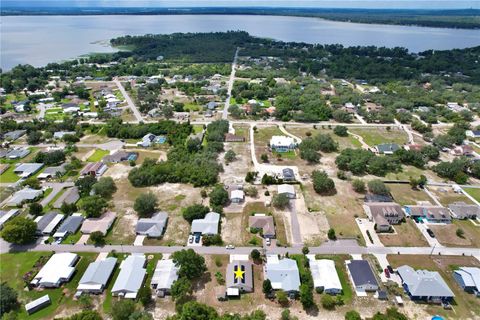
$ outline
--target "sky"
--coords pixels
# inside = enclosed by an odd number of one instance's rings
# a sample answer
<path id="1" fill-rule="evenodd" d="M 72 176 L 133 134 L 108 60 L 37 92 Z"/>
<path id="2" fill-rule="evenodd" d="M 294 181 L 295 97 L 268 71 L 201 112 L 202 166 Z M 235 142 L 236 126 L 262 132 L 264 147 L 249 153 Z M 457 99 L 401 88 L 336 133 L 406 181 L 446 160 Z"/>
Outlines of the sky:
<path id="1" fill-rule="evenodd" d="M 393 9 L 458 9 L 471 8 L 480 9 L 480 0 L 395 0 L 297 0 L 295 1 L 287 0 L 195 0 L 125 0 L 0 0 L 1 5 L 5 7 L 13 6 L 18 7 L 126 7 L 244 7 L 248 6 L 273 7 L 300 7 L 323 8 L 370 8 Z"/>

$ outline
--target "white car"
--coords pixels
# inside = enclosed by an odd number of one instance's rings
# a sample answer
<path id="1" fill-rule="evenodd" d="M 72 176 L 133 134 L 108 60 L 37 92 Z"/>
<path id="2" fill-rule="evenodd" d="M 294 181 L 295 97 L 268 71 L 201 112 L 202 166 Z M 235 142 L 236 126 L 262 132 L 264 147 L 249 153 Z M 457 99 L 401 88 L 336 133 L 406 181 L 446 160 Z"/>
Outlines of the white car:
<path id="1" fill-rule="evenodd" d="M 270 238 L 266 238 L 266 242 L 265 240 L 267 246 L 270 246 L 271 244 L 271 239 Z"/>
<path id="2" fill-rule="evenodd" d="M 231 245 L 227 245 L 226 248 L 227 249 L 235 249 L 235 246 L 230 244 Z"/>

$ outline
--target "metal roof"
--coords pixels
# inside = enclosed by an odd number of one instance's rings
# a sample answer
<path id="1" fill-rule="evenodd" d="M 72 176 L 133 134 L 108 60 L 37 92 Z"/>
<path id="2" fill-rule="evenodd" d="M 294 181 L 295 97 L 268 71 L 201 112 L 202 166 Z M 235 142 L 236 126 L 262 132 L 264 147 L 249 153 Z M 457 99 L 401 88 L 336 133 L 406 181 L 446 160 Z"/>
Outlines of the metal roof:
<path id="1" fill-rule="evenodd" d="M 192 233 L 211 234 L 217 234 L 218 232 L 218 228 L 220 217 L 219 213 L 213 212 L 209 212 L 205 217 L 204 219 L 196 219 L 192 221 L 191 230 Z"/>
<path id="2" fill-rule="evenodd" d="M 273 289 L 281 289 L 285 291 L 298 291 L 300 286 L 300 280 L 298 267 L 296 261 L 288 258 L 280 259 L 273 257 L 269 259 L 267 257 L 267 262 L 264 267 L 265 274 L 266 278 L 270 280 L 272 285 Z"/>
<path id="3" fill-rule="evenodd" d="M 476 267 L 460 267 L 459 269 L 454 271 L 456 274 L 460 275 L 465 285 L 466 286 L 471 287 L 475 287 L 477 291 L 480 291 L 480 268 Z"/>
<path id="4" fill-rule="evenodd" d="M 342 286 L 338 275 L 336 270 L 334 261 L 332 260 L 325 259 L 315 260 L 314 254 L 311 260 L 309 256 L 310 269 L 314 283 L 314 287 L 322 287 L 326 290 L 331 290 L 333 289 L 342 291 Z"/>
<path id="5" fill-rule="evenodd" d="M 82 285 L 94 285 L 105 286 L 107 283 L 113 271 L 117 261 L 117 259 L 113 257 L 108 257 L 103 260 L 97 261 L 90 263 L 88 267 L 79 282 L 79 288 L 80 290 Z"/>
<path id="6" fill-rule="evenodd" d="M 120 266 L 120 272 L 117 278 L 111 291 L 113 293 L 132 293 L 131 297 L 135 296 L 142 285 L 146 273 L 146 269 L 144 267 L 146 260 L 145 256 L 142 254 L 132 254 L 123 261 Z"/>
<path id="7" fill-rule="evenodd" d="M 156 289 L 170 289 L 172 285 L 178 278 L 178 272 L 180 268 L 176 266 L 172 259 L 167 259 L 163 260 L 159 260 L 157 263 L 151 282 L 152 286 L 156 284 Z"/>
<path id="8" fill-rule="evenodd" d="M 253 290 L 253 267 L 251 261 L 234 261 L 229 263 L 226 269 L 226 287 L 229 288 L 242 287 L 249 291 Z M 241 278 L 237 277 L 235 273 L 239 270 L 244 272 Z"/>

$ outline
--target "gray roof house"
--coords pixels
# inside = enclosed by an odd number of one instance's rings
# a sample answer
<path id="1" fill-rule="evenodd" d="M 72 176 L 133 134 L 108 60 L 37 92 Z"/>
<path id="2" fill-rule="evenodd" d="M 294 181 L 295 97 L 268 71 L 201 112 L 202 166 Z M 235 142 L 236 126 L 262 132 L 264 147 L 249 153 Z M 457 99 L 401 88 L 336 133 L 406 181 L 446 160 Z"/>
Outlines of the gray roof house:
<path id="1" fill-rule="evenodd" d="M 43 163 L 22 163 L 20 164 L 14 168 L 13 172 L 20 176 L 21 177 L 28 177 L 34 174 L 38 171 L 43 167 Z"/>
<path id="2" fill-rule="evenodd" d="M 18 149 L 13 149 L 9 151 L 8 152 L 5 156 L 5 158 L 10 159 L 19 159 L 23 158 L 29 154 L 30 153 L 30 149 L 26 148 L 16 148 Z"/>
<path id="3" fill-rule="evenodd" d="M 438 272 L 423 270 L 415 270 L 409 266 L 406 265 L 398 267 L 397 272 L 402 281 L 403 288 L 412 300 L 438 301 L 451 300 L 454 296 L 454 294 L 443 279 Z"/>
<path id="4" fill-rule="evenodd" d="M 396 151 L 400 149 L 399 145 L 394 143 L 383 143 L 385 144 L 380 144 L 374 147 L 379 154 L 385 154 L 387 155 L 392 154 Z"/>
<path id="5" fill-rule="evenodd" d="M 249 227 L 252 228 L 262 229 L 262 233 L 263 237 L 268 238 L 274 238 L 275 236 L 275 228 L 274 221 L 272 216 L 267 216 L 263 214 L 262 215 L 258 215 L 250 216 L 249 219 Z"/>
<path id="6" fill-rule="evenodd" d="M 467 292 L 476 294 L 477 297 L 480 297 L 480 268 L 476 267 L 461 267 L 453 272 L 453 276 L 457 283 Z"/>
<path id="7" fill-rule="evenodd" d="M 442 206 L 424 205 L 409 205 L 405 207 L 405 212 L 413 218 L 413 219 L 418 220 L 420 219 L 425 220 L 431 223 L 451 223 L 451 217 L 448 209 Z"/>
<path id="8" fill-rule="evenodd" d="M 74 131 L 57 131 L 59 132 L 54 132 L 53 137 L 55 139 L 61 139 L 66 135 L 76 135 L 76 132 Z"/>
<path id="9" fill-rule="evenodd" d="M 80 213 L 76 213 L 72 215 L 67 217 L 62 223 L 57 230 L 53 236 L 55 238 L 63 238 L 70 234 L 72 234 L 76 233 L 82 224 L 84 220 L 84 218 Z"/>
<path id="10" fill-rule="evenodd" d="M 295 181 L 295 175 L 293 169 L 289 168 L 284 168 L 282 171 L 283 180 L 286 181 Z"/>
<path id="11" fill-rule="evenodd" d="M 179 267 L 175 265 L 172 259 L 164 259 L 158 261 L 152 277 L 151 284 L 152 289 L 156 291 L 157 296 L 163 296 L 169 293 L 172 285 L 178 278 Z"/>
<path id="12" fill-rule="evenodd" d="M 43 190 L 38 190 L 26 187 L 27 188 L 25 188 L 14 193 L 7 202 L 6 205 L 9 206 L 13 207 L 14 206 L 18 206 L 28 201 L 32 201 L 38 198 L 43 194 Z"/>
<path id="13" fill-rule="evenodd" d="M 448 207 L 451 212 L 453 217 L 459 219 L 476 219 L 474 218 L 480 217 L 480 207 L 476 205 L 472 204 L 467 204 L 463 202 L 456 202 L 449 204 Z"/>
<path id="14" fill-rule="evenodd" d="M 45 214 L 36 218 L 35 221 L 37 224 L 37 233 L 41 235 L 49 235 L 53 233 L 53 232 L 60 223 L 64 219 L 64 215 L 54 211 Z"/>
<path id="15" fill-rule="evenodd" d="M 117 259 L 113 257 L 108 257 L 103 260 L 97 261 L 90 263 L 88 267 L 79 282 L 77 289 L 78 292 L 85 293 L 93 293 L 97 294 L 102 293 L 108 282 L 112 274 L 116 264 Z"/>
<path id="16" fill-rule="evenodd" d="M 392 225 L 396 224 L 400 224 L 402 220 L 405 216 L 401 206 L 396 203 L 392 202 L 367 202 L 363 207 L 369 219 L 374 221 L 376 226 L 376 231 L 382 232 L 389 231 Z"/>
<path id="17" fill-rule="evenodd" d="M 136 299 L 138 292 L 142 285 L 146 274 L 146 269 L 144 268 L 146 261 L 146 257 L 142 254 L 132 254 L 125 259 L 120 265 L 120 272 L 115 282 L 111 291 L 113 296 L 118 296 L 131 299 Z"/>
<path id="18" fill-rule="evenodd" d="M 218 230 L 219 226 L 220 216 L 218 213 L 214 212 L 210 212 L 202 219 L 196 219 L 192 221 L 191 229 L 191 233 L 209 234 L 212 235 L 218 234 Z"/>
<path id="19" fill-rule="evenodd" d="M 347 267 L 353 283 L 357 291 L 375 291 L 379 289 L 379 285 L 375 276 L 367 260 L 352 260 L 347 263 Z"/>
<path id="20" fill-rule="evenodd" d="M 59 198 L 54 202 L 53 207 L 56 209 L 60 209 L 63 204 L 64 203 L 69 204 L 76 203 L 79 199 L 80 197 L 78 187 L 74 186 L 76 187 L 67 188 L 63 194 L 61 194 Z"/>
<path id="21" fill-rule="evenodd" d="M 38 176 L 38 179 L 45 179 L 57 177 L 58 175 L 62 175 L 65 174 L 66 170 L 65 168 L 65 164 L 63 164 L 59 166 L 54 166 L 45 168 L 42 173 L 41 172 Z"/>
<path id="22" fill-rule="evenodd" d="M 299 291 L 300 283 L 300 279 L 298 267 L 296 261 L 289 258 L 279 259 L 277 255 L 267 255 L 267 262 L 264 266 L 264 270 L 265 278 L 270 280 L 274 290 L 282 290 L 288 293 L 295 293 Z"/>
<path id="23" fill-rule="evenodd" d="M 138 234 L 156 238 L 162 236 L 167 222 L 168 216 L 167 212 L 157 212 L 150 218 L 142 218 L 138 220 L 136 227 L 136 233 Z"/>
<path id="24" fill-rule="evenodd" d="M 228 264 L 226 270 L 226 280 L 227 296 L 238 296 L 244 292 L 253 292 L 253 267 L 251 261 L 241 261 L 235 260 Z"/>
<path id="25" fill-rule="evenodd" d="M 4 134 L 3 137 L 6 140 L 14 141 L 21 137 L 21 136 L 25 135 L 26 131 L 27 130 L 14 130 L 16 131 L 11 131 Z"/>

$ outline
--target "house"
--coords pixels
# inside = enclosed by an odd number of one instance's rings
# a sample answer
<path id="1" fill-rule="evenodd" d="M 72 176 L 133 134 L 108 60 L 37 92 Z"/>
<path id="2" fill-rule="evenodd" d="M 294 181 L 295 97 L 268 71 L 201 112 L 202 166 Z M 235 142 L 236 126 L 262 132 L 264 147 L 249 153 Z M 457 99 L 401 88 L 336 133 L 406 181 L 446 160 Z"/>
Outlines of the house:
<path id="1" fill-rule="evenodd" d="M 430 223 L 451 223 L 451 217 L 449 213 L 448 209 L 441 206 L 425 205 L 409 205 L 405 207 L 405 212 L 413 219 L 417 221 L 424 220 Z"/>
<path id="2" fill-rule="evenodd" d="M 75 213 L 66 218 L 59 227 L 53 236 L 54 238 L 58 239 L 58 238 L 62 239 L 69 235 L 70 234 L 74 234 L 78 231 L 84 220 L 84 217 L 79 213 Z"/>
<path id="3" fill-rule="evenodd" d="M 102 158 L 102 162 L 105 163 L 119 163 L 125 161 L 134 161 L 138 158 L 138 153 L 134 152 L 129 152 L 121 150 L 116 150 L 113 154 L 107 155 Z"/>
<path id="4" fill-rule="evenodd" d="M 194 219 L 192 222 L 191 229 L 191 233 L 193 234 L 210 235 L 214 235 L 218 234 L 218 230 L 219 226 L 220 216 L 218 213 L 214 212 L 210 212 L 202 219 Z"/>
<path id="5" fill-rule="evenodd" d="M 23 204 L 25 202 L 29 202 L 33 201 L 37 199 L 44 194 L 42 190 L 37 190 L 27 187 L 14 193 L 7 202 L 6 205 L 12 207 L 19 206 Z"/>
<path id="6" fill-rule="evenodd" d="M 342 109 L 347 112 L 350 113 L 355 113 L 357 111 L 357 107 L 352 103 L 351 102 L 347 102 L 343 107 Z"/>
<path id="7" fill-rule="evenodd" d="M 81 170 L 80 175 L 83 176 L 90 175 L 94 176 L 99 177 L 109 168 L 104 163 L 100 162 L 95 162 L 97 163 L 89 163 Z"/>
<path id="8" fill-rule="evenodd" d="M 42 268 L 33 279 L 31 282 L 32 285 L 40 287 L 51 288 L 56 288 L 61 286 L 61 284 L 70 281 L 75 271 L 75 265 L 79 258 L 76 253 L 57 253 L 53 254 L 46 264 Z"/>
<path id="9" fill-rule="evenodd" d="M 293 169 L 289 168 L 286 168 L 282 169 L 282 174 L 283 180 L 287 182 L 291 182 L 295 181 L 295 175 Z"/>
<path id="10" fill-rule="evenodd" d="M 17 148 L 10 150 L 5 156 L 5 158 L 13 160 L 17 159 L 21 159 L 28 155 L 30 153 L 30 149 L 26 148 Z"/>
<path id="11" fill-rule="evenodd" d="M 244 191 L 242 190 L 232 190 L 230 193 L 230 201 L 233 203 L 240 203 L 244 201 L 245 197 Z"/>
<path id="12" fill-rule="evenodd" d="M 400 149 L 399 145 L 394 143 L 383 143 L 385 144 L 380 144 L 376 146 L 375 147 L 376 152 L 380 154 L 390 155 L 394 153 L 395 151 Z"/>
<path id="13" fill-rule="evenodd" d="M 450 204 L 449 203 L 448 207 L 453 217 L 457 219 L 475 219 L 480 216 L 480 207 L 474 204 L 467 204 L 464 202 L 455 202 Z"/>
<path id="14" fill-rule="evenodd" d="M 364 292 L 373 291 L 377 291 L 379 287 L 377 280 L 372 270 L 368 261 L 364 260 L 351 260 L 346 262 L 347 268 L 349 272 L 352 282 L 357 291 Z"/>
<path id="15" fill-rule="evenodd" d="M 26 134 L 26 130 L 14 130 L 16 131 L 11 131 L 6 133 L 3 135 L 3 139 L 10 141 L 14 141 L 18 139 L 24 135 Z"/>
<path id="16" fill-rule="evenodd" d="M 290 199 L 294 199 L 296 198 L 296 194 L 294 186 L 289 184 L 280 184 L 282 185 L 278 185 L 277 190 L 278 190 L 278 194 L 284 194 Z"/>
<path id="17" fill-rule="evenodd" d="M 210 110 L 214 110 L 217 106 L 217 102 L 213 101 L 211 101 L 206 104 L 206 108 Z"/>
<path id="18" fill-rule="evenodd" d="M 142 138 L 142 140 L 143 141 L 137 142 L 137 146 L 144 147 L 146 148 L 151 146 L 155 144 L 161 144 L 165 143 L 166 139 L 166 137 L 164 136 L 157 136 L 153 134 L 149 133 Z"/>
<path id="19" fill-rule="evenodd" d="M 13 171 L 15 173 L 22 178 L 26 178 L 34 174 L 40 170 L 43 166 L 43 163 L 22 163 L 15 167 Z"/>
<path id="20" fill-rule="evenodd" d="M 51 235 L 56 228 L 63 220 L 65 216 L 64 215 L 54 211 L 46 213 L 42 216 L 38 216 L 35 220 L 37 224 L 37 234 L 42 235 Z"/>
<path id="21" fill-rule="evenodd" d="M 139 290 L 142 286 L 146 273 L 145 265 L 147 260 L 143 254 L 132 254 L 122 261 L 120 265 L 120 272 L 115 282 L 111 291 L 112 295 L 130 299 L 136 299 Z"/>
<path id="22" fill-rule="evenodd" d="M 420 300 L 430 302 L 434 302 L 449 301 L 454 297 L 454 293 L 450 289 L 438 272 L 425 270 L 414 270 L 411 266 L 404 265 L 397 268 L 397 272 L 401 279 L 403 288 L 412 300 Z"/>
<path id="23" fill-rule="evenodd" d="M 77 288 L 77 292 L 83 293 L 87 293 L 100 294 L 104 291 L 111 276 L 117 262 L 117 258 L 112 257 L 108 257 L 104 259 L 90 263 L 85 272 L 80 280 Z"/>
<path id="24" fill-rule="evenodd" d="M 251 261 L 240 260 L 236 260 L 231 262 L 227 265 L 226 272 L 226 288 L 227 296 L 238 296 L 242 293 L 247 292 L 253 292 L 253 267 Z"/>
<path id="25" fill-rule="evenodd" d="M 480 268 L 476 267 L 460 267 L 454 271 L 453 276 L 455 280 L 460 286 L 465 291 L 469 293 L 474 293 L 478 297 L 480 297 Z"/>
<path id="26" fill-rule="evenodd" d="M 456 102 L 447 102 L 447 108 L 454 112 L 459 112 L 464 110 L 468 110 L 468 109 L 460 105 Z"/>
<path id="27" fill-rule="evenodd" d="M 245 140 L 246 139 L 242 136 L 238 136 L 234 134 L 230 133 L 226 133 L 224 137 L 226 143 L 227 142 L 244 142 Z"/>
<path id="28" fill-rule="evenodd" d="M 262 230 L 261 234 L 262 234 L 264 238 L 274 238 L 275 236 L 275 226 L 274 221 L 272 216 L 267 216 L 263 214 L 255 214 L 254 216 L 250 216 L 249 219 L 249 228 L 260 229 Z"/>
<path id="29" fill-rule="evenodd" d="M 65 135 L 76 135 L 76 132 L 74 131 L 56 131 L 58 132 L 54 132 L 53 137 L 55 139 L 61 140 Z"/>
<path id="30" fill-rule="evenodd" d="M 2 229 L 4 224 L 11 219 L 19 214 L 20 210 L 18 209 L 12 209 L 8 211 L 4 211 L 0 210 L 0 230 Z"/>
<path id="31" fill-rule="evenodd" d="M 480 138 L 480 130 L 467 130 L 465 133 L 467 137 L 476 138 Z"/>
<path id="32" fill-rule="evenodd" d="M 158 261 L 152 277 L 151 284 L 151 288 L 155 291 L 157 295 L 162 297 L 170 293 L 171 288 L 173 283 L 178 279 L 179 266 L 175 265 L 172 259 L 163 259 Z"/>
<path id="33" fill-rule="evenodd" d="M 63 164 L 59 166 L 48 167 L 44 169 L 42 173 L 41 173 L 36 177 L 39 179 L 47 179 L 56 177 L 64 175 L 66 171 L 65 166 L 65 164 Z"/>
<path id="34" fill-rule="evenodd" d="M 167 223 L 168 215 L 166 212 L 157 212 L 150 218 L 142 218 L 138 220 L 136 227 L 136 234 L 142 235 L 146 235 L 147 237 L 151 237 L 156 238 L 161 237 L 165 229 L 166 223 Z"/>
<path id="35" fill-rule="evenodd" d="M 108 231 L 113 224 L 116 218 L 116 213 L 109 211 L 105 212 L 101 217 L 97 218 L 89 218 L 84 221 L 81 228 L 81 232 L 84 234 L 89 234 L 96 231 L 99 231 L 106 235 Z"/>
<path id="36" fill-rule="evenodd" d="M 342 286 L 337 272 L 335 267 L 335 263 L 333 260 L 323 259 L 317 260 L 314 255 L 307 255 L 314 284 L 314 288 L 320 290 L 325 293 L 333 295 L 340 294 L 342 293 Z"/>
<path id="37" fill-rule="evenodd" d="M 296 148 L 296 143 L 294 139 L 290 137 L 284 136 L 272 136 L 272 137 L 270 141 L 270 146 L 273 151 L 281 153 L 282 152 L 287 152 L 292 150 Z"/>
<path id="38" fill-rule="evenodd" d="M 474 151 L 472 147 L 469 145 L 463 145 L 455 147 L 451 151 L 451 153 L 456 156 L 473 156 Z"/>
<path id="39" fill-rule="evenodd" d="M 291 296 L 296 294 L 299 290 L 300 284 L 300 279 L 298 267 L 296 261 L 288 258 L 281 259 L 276 255 L 267 255 L 267 261 L 264 267 L 264 271 L 265 279 L 269 279 L 274 290 L 282 290 Z"/>
<path id="40" fill-rule="evenodd" d="M 65 103 L 61 105 L 61 108 L 65 109 L 78 108 L 79 108 L 79 105 L 77 103 L 69 102 L 67 103 Z"/>
<path id="41" fill-rule="evenodd" d="M 30 315 L 50 305 L 52 303 L 48 294 L 45 295 L 37 299 L 26 304 L 25 305 L 25 309 L 28 315 Z"/>
<path id="42" fill-rule="evenodd" d="M 401 206 L 396 203 L 392 202 L 368 202 L 363 206 L 366 214 L 370 220 L 375 222 L 376 230 L 380 232 L 385 232 L 390 231 L 391 225 L 400 224 L 405 215 L 402 210 Z"/>
<path id="43" fill-rule="evenodd" d="M 366 102 L 365 105 L 368 112 L 377 112 L 382 110 L 383 108 L 383 106 L 372 102 Z"/>
<path id="44" fill-rule="evenodd" d="M 61 207 L 64 203 L 69 205 L 75 203 L 79 200 L 80 197 L 78 187 L 74 186 L 76 187 L 67 188 L 58 198 L 53 204 L 53 208 L 58 209 L 62 208 Z"/>

